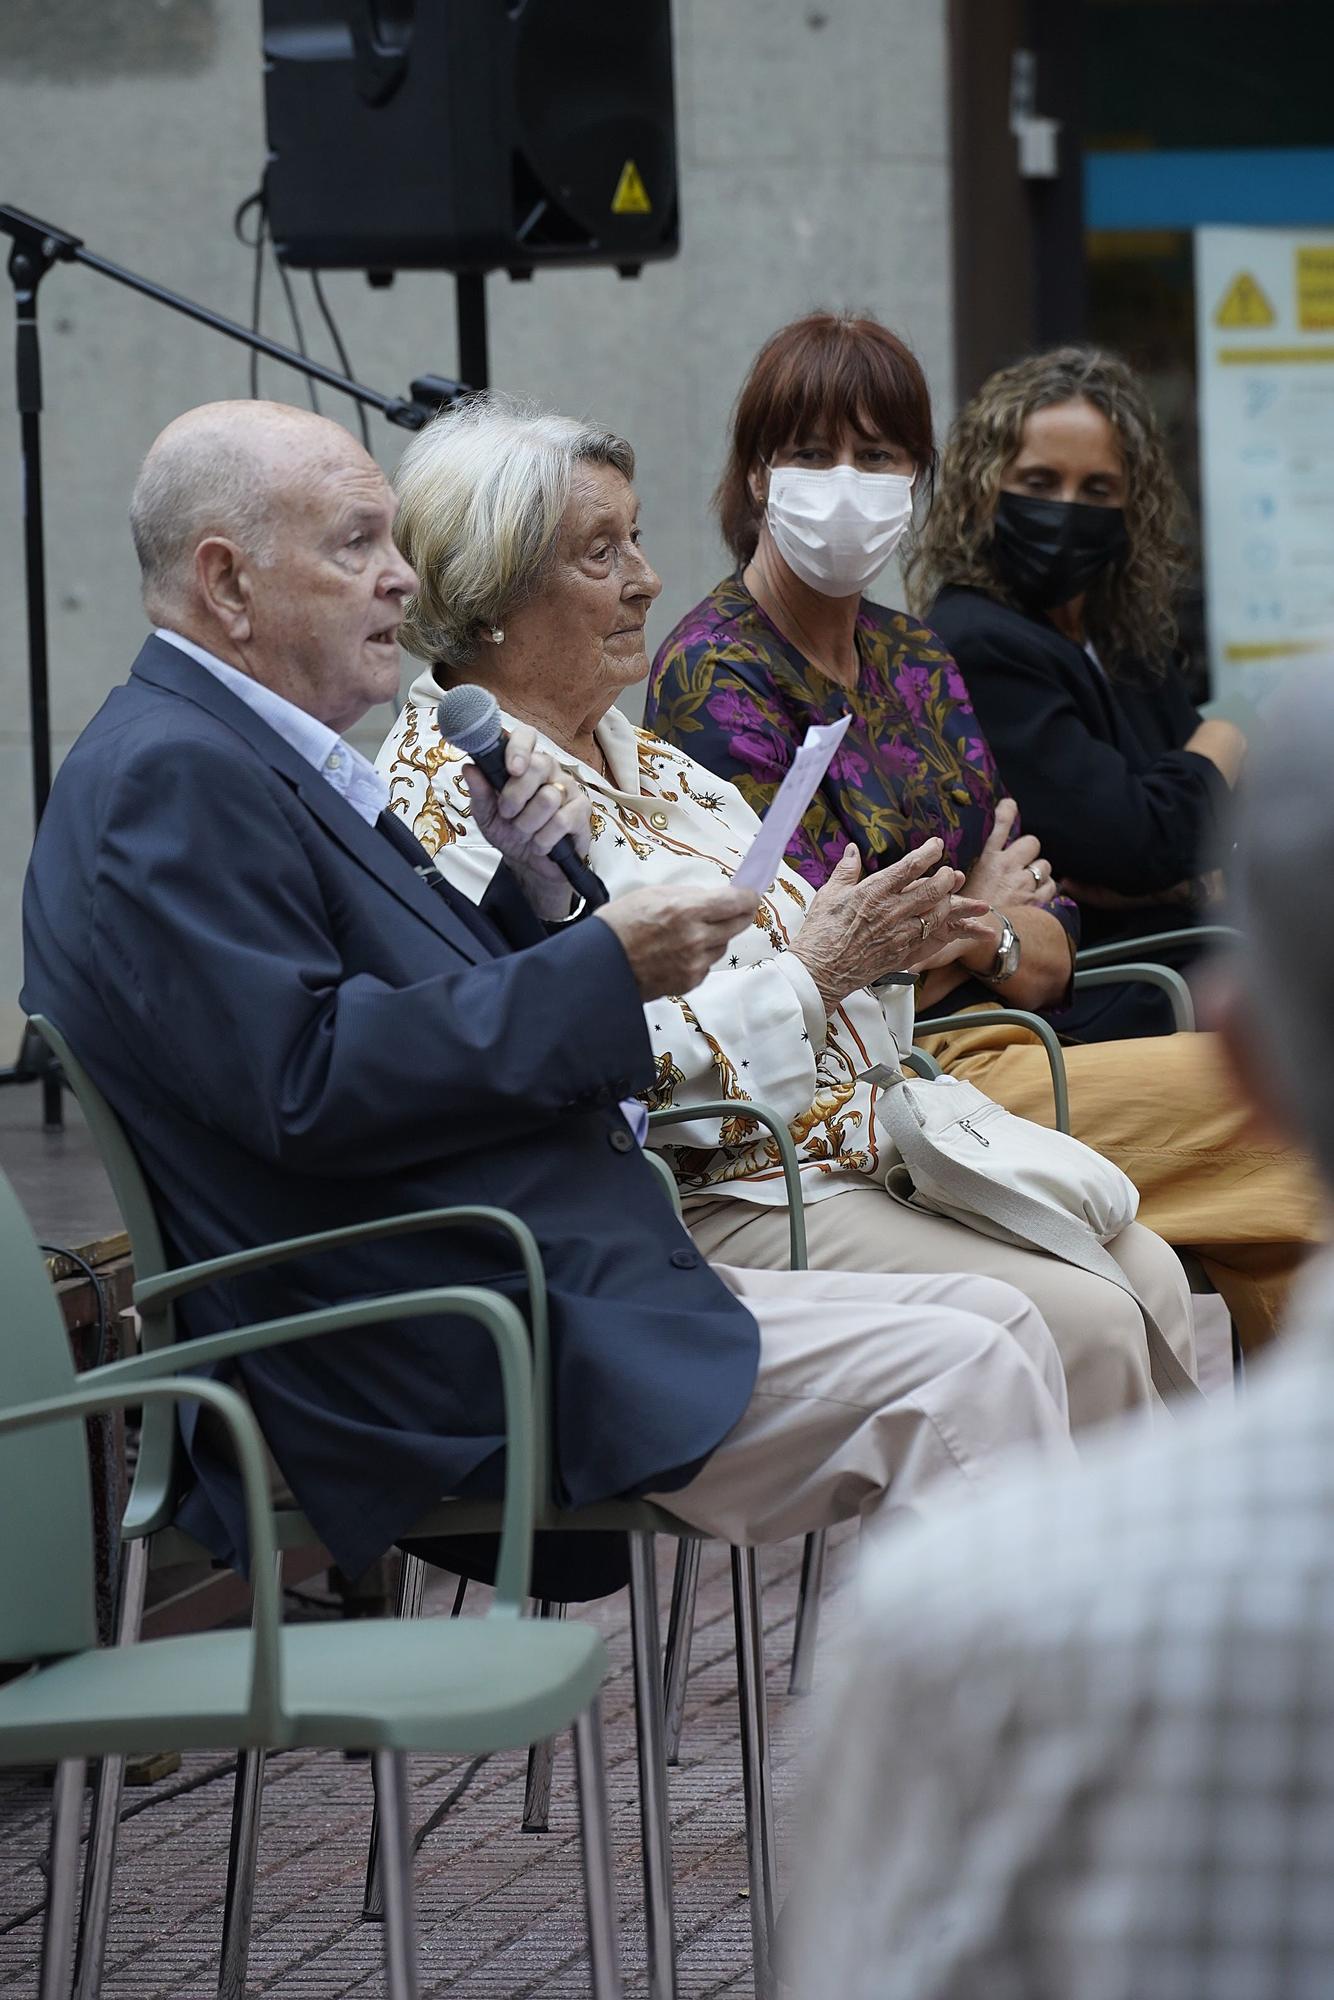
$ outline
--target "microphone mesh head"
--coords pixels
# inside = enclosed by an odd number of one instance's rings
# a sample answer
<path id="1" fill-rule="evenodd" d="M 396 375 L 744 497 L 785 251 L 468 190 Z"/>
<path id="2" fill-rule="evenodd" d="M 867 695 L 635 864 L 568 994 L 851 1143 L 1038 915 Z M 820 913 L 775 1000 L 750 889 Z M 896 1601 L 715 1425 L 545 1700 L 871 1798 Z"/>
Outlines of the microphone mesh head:
<path id="1" fill-rule="evenodd" d="M 497 742 L 501 733 L 500 712 L 495 697 L 487 690 L 477 684 L 462 684 L 446 692 L 438 705 L 437 718 L 442 736 L 466 755 L 471 756 Z"/>

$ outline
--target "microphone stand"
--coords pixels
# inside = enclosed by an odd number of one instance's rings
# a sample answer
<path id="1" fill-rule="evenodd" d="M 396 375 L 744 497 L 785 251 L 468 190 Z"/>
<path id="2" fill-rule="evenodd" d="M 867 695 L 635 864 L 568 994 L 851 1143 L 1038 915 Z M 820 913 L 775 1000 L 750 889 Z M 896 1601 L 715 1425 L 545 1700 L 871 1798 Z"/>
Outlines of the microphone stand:
<path id="1" fill-rule="evenodd" d="M 51 747 L 40 419 L 43 407 L 37 310 L 39 284 L 56 262 L 80 263 L 381 413 L 390 423 L 415 431 L 467 391 L 467 384 L 428 374 L 413 381 L 408 397 L 387 395 L 328 368 L 267 337 L 87 250 L 80 238 L 11 206 L 0 205 L 0 233 L 13 239 L 7 266 L 16 309 L 16 400 L 19 417 L 28 650 L 28 686 L 34 826 L 40 822 L 51 787 Z M 41 1081 L 44 1125 L 49 1128 L 62 1124 L 61 1080 L 58 1065 L 40 1036 L 26 1025 L 15 1064 L 0 1070 L 0 1085 Z"/>

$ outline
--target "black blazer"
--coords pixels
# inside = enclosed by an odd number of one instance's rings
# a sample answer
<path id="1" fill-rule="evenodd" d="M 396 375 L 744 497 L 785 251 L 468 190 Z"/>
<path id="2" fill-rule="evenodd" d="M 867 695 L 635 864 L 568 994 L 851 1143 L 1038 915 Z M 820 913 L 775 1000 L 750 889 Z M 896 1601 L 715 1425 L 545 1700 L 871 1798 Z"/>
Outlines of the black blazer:
<path id="1" fill-rule="evenodd" d="M 1152 895 L 1220 864 L 1229 789 L 1213 762 L 1181 747 L 1201 721 L 1174 666 L 1161 676 L 1131 667 L 1110 680 L 1079 647 L 1042 619 L 1030 616 L 972 589 L 950 588 L 939 595 L 927 618 L 958 664 L 1006 788 L 1019 805 L 1023 829 L 1036 835 L 1056 874 L 1132 895 Z M 1119 986 L 1078 996 L 1070 1009 L 1052 1017 L 1064 1033 L 1093 1040 L 1167 1032 L 1171 1014 L 1163 998 L 1145 987 Z M 1193 925 L 1192 912 L 1179 904 L 1147 904 L 1132 911 L 1109 911 L 1081 903 L 1081 942 L 1086 945 Z"/>
<path id="2" fill-rule="evenodd" d="M 1056 873 L 1134 895 L 1155 893 L 1218 864 L 1228 786 L 1211 761 L 1181 747 L 1201 721 L 1175 668 L 1160 676 L 1130 669 L 1109 680 L 1079 647 L 1048 624 L 972 590 L 948 589 L 937 598 L 928 619 L 957 661 L 1006 786 L 1019 805 L 1024 828 L 1037 836 Z"/>
<path id="3" fill-rule="evenodd" d="M 154 637 L 64 761 L 37 839 L 25 890 L 25 1007 L 57 1022 L 128 1128 L 181 1262 L 381 1215 L 463 1202 L 512 1208 L 536 1231 L 550 1282 L 558 1485 L 572 1504 L 680 1484 L 730 1429 L 749 1400 L 759 1352 L 756 1324 L 694 1250 L 632 1139 L 616 1101 L 652 1082 L 653 1060 L 641 1002 L 623 951 L 607 925 L 591 919 L 548 936 L 503 868 L 482 909 L 414 872 L 416 846 L 367 826 L 326 781 L 197 662 Z M 242 1360 L 238 1370 L 279 1467 L 338 1563 L 356 1574 L 442 1494 L 499 1491 L 502 1428 L 498 1379 L 489 1347 L 468 1324 L 413 1321 L 363 1337 L 331 1336 Z M 182 1313 L 187 1335 L 360 1296 L 445 1282 L 497 1285 L 521 1297 L 522 1279 L 504 1242 L 482 1230 L 402 1238 L 280 1267 L 191 1300 Z M 245 1547 L 236 1480 L 191 1431 L 188 1444 L 201 1485 L 184 1518 L 224 1556 Z"/>

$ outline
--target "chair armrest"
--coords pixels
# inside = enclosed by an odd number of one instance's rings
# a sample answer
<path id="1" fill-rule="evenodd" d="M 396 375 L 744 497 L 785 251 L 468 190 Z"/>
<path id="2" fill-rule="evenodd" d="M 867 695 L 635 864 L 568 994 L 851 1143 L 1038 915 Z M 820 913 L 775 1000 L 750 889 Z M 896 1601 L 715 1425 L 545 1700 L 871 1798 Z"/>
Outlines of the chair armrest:
<path id="1" fill-rule="evenodd" d="M 645 1148 L 644 1157 L 649 1166 L 659 1175 L 664 1185 L 664 1190 L 678 1220 L 684 1221 L 679 1188 L 669 1163 L 662 1155 Z"/>
<path id="2" fill-rule="evenodd" d="M 463 1205 L 423 1210 L 275 1242 L 175 1269 L 135 1284 L 132 1295 L 136 1307 L 150 1320 L 157 1310 L 220 1279 L 262 1269 L 301 1256 L 396 1235 L 482 1224 L 512 1236 L 527 1280 L 536 1408 L 544 1414 L 535 1446 L 539 1492 L 548 1491 L 548 1432 L 546 1418 L 551 1402 L 550 1354 L 545 1276 L 539 1246 L 530 1228 L 511 1212 L 490 1206 Z M 194 1343 L 147 1343 L 147 1350 L 175 1357 L 176 1365 L 194 1366 Z M 185 1344 L 190 1347 L 192 1360 L 187 1364 L 180 1359 Z"/>
<path id="3" fill-rule="evenodd" d="M 241 1478 L 250 1545 L 253 1604 L 250 1717 L 264 1740 L 276 1741 L 281 1710 L 279 1610 L 274 1519 L 259 1427 L 241 1395 L 223 1385 L 169 1375 L 132 1387 L 104 1386 L 109 1371 L 124 1364 L 110 1364 L 80 1377 L 80 1386 L 62 1396 L 12 1408 L 0 1414 L 0 1435 L 50 1422 L 89 1417 L 148 1400 L 203 1402 L 213 1409 L 231 1434 Z"/>
<path id="4" fill-rule="evenodd" d="M 161 1306 L 222 1279 L 303 1256 L 397 1235 L 480 1223 L 489 1224 L 513 1236 L 529 1283 L 530 1297 L 541 1301 L 545 1321 L 545 1283 L 540 1251 L 529 1227 L 506 1210 L 480 1206 L 456 1206 L 410 1212 L 295 1238 L 279 1240 L 182 1267 L 135 1283 L 134 1302 L 142 1311 Z"/>
<path id="5" fill-rule="evenodd" d="M 297 1340 L 378 1325 L 391 1318 L 462 1316 L 481 1324 L 496 1347 L 501 1368 L 507 1439 L 505 1494 L 502 1512 L 501 1553 L 496 1575 L 497 1607 L 519 1614 L 527 1601 L 535 1496 L 538 1478 L 546 1476 L 549 1412 L 538 1403 L 528 1325 L 512 1302 L 499 1294 L 473 1285 L 411 1291 L 348 1303 L 265 1322 L 104 1365 L 80 1378 L 93 1391 L 110 1384 L 122 1403 L 153 1394 L 157 1380 L 175 1379 L 185 1393 L 210 1402 L 221 1392 L 246 1407 L 232 1390 L 179 1373 L 183 1369 L 203 1366 Z M 268 1505 L 262 1454 L 258 1472 Z"/>
<path id="6" fill-rule="evenodd" d="M 913 1047 L 901 1059 L 901 1065 L 906 1070 L 911 1070 L 921 1078 L 929 1080 L 937 1078 L 943 1074 L 942 1066 L 932 1057 L 923 1050 Z"/>
<path id="7" fill-rule="evenodd" d="M 1039 1015 L 1028 1011 L 995 1006 L 974 1008 L 952 1015 L 919 1020 L 914 1032 L 928 1035 L 976 1027 L 986 1022 L 996 1022 L 1019 1027 L 1034 1035 L 1042 1044 L 1047 1056 L 1051 1076 L 1056 1130 L 1069 1134 L 1070 1130 L 1068 1085 L 1063 1055 L 1058 1035 L 1049 1022 Z"/>
<path id="8" fill-rule="evenodd" d="M 1192 1032 L 1196 1025 L 1193 999 L 1184 976 L 1169 966 L 1157 964 L 1123 962 L 1118 964 L 1095 967 L 1077 966 L 1073 976 L 1074 991 L 1128 983 L 1145 983 L 1157 988 L 1167 995 L 1172 1011 L 1174 1030 L 1181 1032 Z"/>
<path id="9" fill-rule="evenodd" d="M 1245 934 L 1236 928 L 1224 925 L 1199 925 L 1115 941 L 1082 949 L 1076 955 L 1076 970 L 1116 964 L 1126 961 L 1143 961 L 1157 951 L 1214 948 L 1245 942 Z"/>
<path id="10" fill-rule="evenodd" d="M 739 1115 L 750 1117 L 768 1128 L 777 1142 L 786 1188 L 789 1218 L 790 1268 L 797 1271 L 807 1269 L 807 1249 L 804 1219 L 804 1196 L 799 1165 L 787 1121 L 779 1113 L 757 1101 L 746 1099 L 716 1099 L 691 1104 L 687 1107 L 668 1107 L 649 1113 L 649 1128 L 667 1127 L 700 1117 L 731 1117 Z"/>

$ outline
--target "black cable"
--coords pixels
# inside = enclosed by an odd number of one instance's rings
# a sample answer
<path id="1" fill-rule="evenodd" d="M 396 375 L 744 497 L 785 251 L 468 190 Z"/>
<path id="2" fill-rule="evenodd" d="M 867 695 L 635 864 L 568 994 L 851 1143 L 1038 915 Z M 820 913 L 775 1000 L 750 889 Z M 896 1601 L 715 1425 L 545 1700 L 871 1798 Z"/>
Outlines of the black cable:
<path id="1" fill-rule="evenodd" d="M 262 186 L 238 206 L 233 219 L 234 232 L 240 241 L 254 248 L 255 256 L 252 286 L 251 331 L 258 334 L 260 327 L 264 246 L 266 241 L 272 244 L 265 191 Z M 296 347 L 303 359 L 310 359 L 290 275 L 275 252 L 275 262 L 294 331 Z M 253 399 L 259 395 L 259 358 L 257 350 L 252 349 L 250 363 L 250 393 Z M 313 379 L 306 377 L 306 388 L 312 410 L 318 413 L 320 408 L 317 391 Z M 257 213 L 254 238 L 250 239 L 244 233 L 244 220 L 253 208 Z"/>
<path id="2" fill-rule="evenodd" d="M 309 358 L 290 274 L 274 249 L 274 258 L 279 278 L 283 288 L 294 332 L 296 348 L 304 360 Z M 310 407 L 316 414 L 320 412 L 317 388 L 313 378 L 305 377 Z M 267 207 L 262 205 L 262 228 L 272 245 L 272 237 L 268 230 Z"/>
<path id="3" fill-rule="evenodd" d="M 263 253 L 266 219 L 263 188 L 257 190 L 237 207 L 233 220 L 234 234 L 242 244 L 255 250 L 252 285 L 251 332 L 258 334 L 260 329 Z M 251 347 L 249 354 L 249 392 L 252 399 L 259 399 L 259 351 Z M 244 219 L 253 208 L 259 210 L 253 239 L 246 236 L 243 225 Z"/>
<path id="4" fill-rule="evenodd" d="M 104 1364 L 109 1334 L 109 1319 L 106 1295 L 101 1278 L 88 1260 L 75 1250 L 63 1246 L 42 1243 L 38 1246 L 44 1254 L 61 1257 L 76 1265 L 93 1285 L 97 1302 L 96 1337 L 93 1366 L 99 1367 Z"/>
<path id="5" fill-rule="evenodd" d="M 347 377 L 354 379 L 354 373 L 346 347 L 324 292 L 320 271 L 311 271 L 311 280 L 313 293 L 336 352 L 340 368 Z M 364 405 L 358 402 L 356 406 L 358 421 L 364 447 L 369 452 L 371 448 L 368 419 Z"/>

